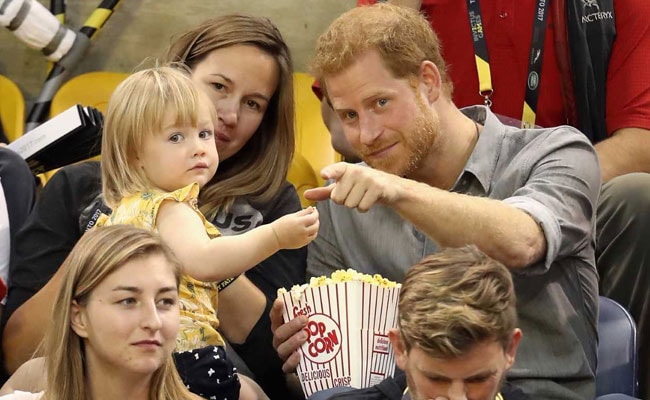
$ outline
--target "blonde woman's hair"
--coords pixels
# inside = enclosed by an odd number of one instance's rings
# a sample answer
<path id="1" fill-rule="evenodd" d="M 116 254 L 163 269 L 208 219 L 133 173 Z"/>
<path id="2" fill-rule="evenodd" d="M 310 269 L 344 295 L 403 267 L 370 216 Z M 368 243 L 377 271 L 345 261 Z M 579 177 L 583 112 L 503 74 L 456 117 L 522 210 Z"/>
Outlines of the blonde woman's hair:
<path id="1" fill-rule="evenodd" d="M 200 96 L 204 96 L 202 101 L 209 101 L 192 82 L 187 72 L 182 69 L 169 66 L 158 66 L 134 73 L 118 85 L 110 99 L 106 116 L 102 141 L 102 178 L 104 198 L 108 206 L 115 208 L 122 198 L 140 192 L 152 189 L 151 185 L 143 171 L 136 162 L 145 137 L 162 131 L 164 120 L 163 116 L 170 113 L 175 114 L 175 124 L 197 126 Z"/>
<path id="2" fill-rule="evenodd" d="M 246 196 L 252 201 L 266 202 L 272 199 L 279 191 L 286 180 L 287 173 L 293 156 L 295 143 L 295 132 L 293 81 L 293 68 L 290 52 L 277 27 L 267 18 L 234 14 L 222 16 L 206 21 L 197 27 L 180 35 L 167 50 L 166 61 L 185 64 L 188 68 L 192 69 L 213 51 L 222 48 L 238 45 L 247 45 L 254 46 L 274 58 L 279 68 L 278 86 L 265 113 L 262 121 L 256 132 L 242 149 L 227 160 L 222 161 L 215 176 L 201 191 L 200 198 L 203 212 L 211 219 L 221 208 L 228 209 L 237 197 Z"/>
<path id="3" fill-rule="evenodd" d="M 403 342 L 407 351 L 415 346 L 434 358 L 453 358 L 463 355 L 479 343 L 486 341 L 496 341 L 502 345 L 504 350 L 508 349 L 517 321 L 515 295 L 511 274 L 504 265 L 490 258 L 473 246 L 462 247 L 464 248 L 448 249 L 427 257 L 408 271 L 400 293 L 398 325 Z"/>
<path id="4" fill-rule="evenodd" d="M 154 255 L 163 255 L 175 275 L 177 286 L 180 279 L 181 266 L 171 251 L 155 233 L 128 225 L 116 225 L 94 229 L 84 234 L 61 266 L 65 273 L 61 286 L 54 303 L 52 321 L 43 344 L 43 350 L 46 357 L 47 384 L 43 400 L 88 399 L 88 388 L 83 339 L 76 334 L 71 326 L 71 306 L 73 301 L 83 304 L 95 288 L 110 274 L 129 261 Z M 188 399 L 192 397 L 178 375 L 170 353 L 167 362 L 153 375 L 149 396 L 149 400 L 165 400 Z"/>
<path id="5" fill-rule="evenodd" d="M 410 8 L 381 3 L 354 8 L 339 16 L 317 40 L 315 55 L 311 64 L 312 73 L 319 81 L 323 92 L 327 94 L 327 86 L 324 77 L 337 74 L 353 64 L 357 57 L 369 50 L 377 50 L 384 65 L 396 79 L 418 76 L 421 63 L 426 60 L 433 62 L 440 72 L 444 91 L 450 97 L 454 86 L 448 76 L 446 64 L 442 56 L 439 39 L 424 16 L 417 11 Z"/>

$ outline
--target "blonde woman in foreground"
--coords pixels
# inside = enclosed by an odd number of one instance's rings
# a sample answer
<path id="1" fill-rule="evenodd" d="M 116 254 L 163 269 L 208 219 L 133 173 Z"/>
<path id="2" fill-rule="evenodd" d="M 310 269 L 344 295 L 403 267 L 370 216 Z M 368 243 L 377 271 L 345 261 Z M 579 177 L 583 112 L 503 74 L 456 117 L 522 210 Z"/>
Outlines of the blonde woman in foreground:
<path id="1" fill-rule="evenodd" d="M 38 380 L 46 376 L 45 392 L 33 393 L 17 391 L 0 399 L 31 399 L 54 400 L 83 399 L 184 400 L 201 398 L 187 390 L 178 375 L 171 356 L 179 328 L 178 288 L 180 277 L 180 266 L 175 257 L 156 235 L 145 230 L 123 225 L 118 225 L 95 230 L 84 235 L 67 258 L 62 267 L 66 272 L 53 307 L 52 322 L 43 345 L 45 358 L 35 359 L 20 376 L 36 378 L 29 387 L 40 387 Z M 25 387 L 21 381 L 13 387 Z M 12 386 L 13 377 L 7 384 Z"/>

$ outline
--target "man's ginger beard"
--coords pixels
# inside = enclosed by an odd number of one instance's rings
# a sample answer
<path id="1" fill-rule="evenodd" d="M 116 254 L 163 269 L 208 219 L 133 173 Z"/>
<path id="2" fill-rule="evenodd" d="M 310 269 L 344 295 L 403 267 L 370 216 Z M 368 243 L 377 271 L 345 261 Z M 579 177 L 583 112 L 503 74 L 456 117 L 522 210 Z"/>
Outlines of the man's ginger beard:
<path id="1" fill-rule="evenodd" d="M 380 159 L 373 159 L 367 156 L 379 149 L 376 147 L 365 147 L 359 150 L 362 160 L 372 167 L 387 172 L 404 177 L 408 177 L 422 166 L 424 158 L 428 156 L 432 150 L 439 132 L 439 120 L 437 114 L 432 113 L 430 109 L 425 104 L 417 92 L 415 93 L 418 110 L 418 114 L 413 124 L 412 130 L 398 132 L 403 137 L 400 145 L 406 149 L 406 159 L 392 155 L 388 157 Z M 384 141 L 380 146 L 387 144 Z"/>

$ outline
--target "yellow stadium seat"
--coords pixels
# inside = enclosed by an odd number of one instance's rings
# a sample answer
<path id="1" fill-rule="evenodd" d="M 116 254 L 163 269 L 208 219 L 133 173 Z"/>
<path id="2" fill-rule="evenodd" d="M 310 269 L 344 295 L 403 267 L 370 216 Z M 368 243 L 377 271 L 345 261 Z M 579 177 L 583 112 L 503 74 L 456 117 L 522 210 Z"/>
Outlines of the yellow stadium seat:
<path id="1" fill-rule="evenodd" d="M 305 199 L 303 195 L 305 191 L 312 188 L 318 187 L 322 184 L 318 179 L 316 174 L 311 165 L 300 153 L 295 152 L 288 172 L 287 179 L 296 189 L 300 198 L 301 204 L 304 207 L 314 205 L 314 203 Z"/>
<path id="2" fill-rule="evenodd" d="M 87 72 L 86 73 L 73 77 L 62 85 L 53 97 L 51 107 L 50 115 L 54 116 L 76 104 L 93 107 L 104 113 L 106 112 L 109 99 L 117 85 L 130 75 L 127 73 L 105 72 Z"/>
<path id="3" fill-rule="evenodd" d="M 304 156 L 313 168 L 317 175 L 318 182 L 323 185 L 324 181 L 320 176 L 320 170 L 325 166 L 341 160 L 340 154 L 336 153 L 331 144 L 330 134 L 322 119 L 320 108 L 320 102 L 312 91 L 311 87 L 314 81 L 312 76 L 306 73 L 296 72 L 294 75 L 294 92 L 296 108 L 296 151 Z"/>
<path id="4" fill-rule="evenodd" d="M 50 112 L 51 117 L 59 114 L 76 104 L 93 107 L 104 113 L 106 112 L 109 100 L 115 88 L 125 79 L 130 75 L 127 73 L 123 73 L 98 71 L 81 74 L 72 78 L 64 83 L 55 94 L 52 100 Z M 39 175 L 44 185 L 57 170 L 52 170 Z"/>
<path id="5" fill-rule="evenodd" d="M 2 124 L 4 132 L 9 141 L 13 141 L 24 133 L 25 111 L 25 105 L 23 96 L 17 85 L 9 79 L 0 75 L 0 120 Z"/>

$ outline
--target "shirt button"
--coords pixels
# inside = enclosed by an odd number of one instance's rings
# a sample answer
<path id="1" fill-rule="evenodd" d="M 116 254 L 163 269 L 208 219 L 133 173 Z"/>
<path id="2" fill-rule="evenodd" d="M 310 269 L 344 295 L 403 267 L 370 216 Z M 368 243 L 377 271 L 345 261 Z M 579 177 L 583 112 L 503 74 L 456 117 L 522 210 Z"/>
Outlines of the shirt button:
<path id="1" fill-rule="evenodd" d="M 499 17 L 503 19 L 507 18 L 508 17 L 508 13 L 507 11 L 503 11 L 499 13 Z"/>
<path id="2" fill-rule="evenodd" d="M 425 238 L 424 234 L 420 232 L 415 228 L 413 228 L 413 234 L 415 238 L 419 241 L 424 241 L 425 239 Z"/>

